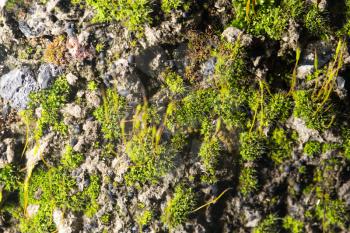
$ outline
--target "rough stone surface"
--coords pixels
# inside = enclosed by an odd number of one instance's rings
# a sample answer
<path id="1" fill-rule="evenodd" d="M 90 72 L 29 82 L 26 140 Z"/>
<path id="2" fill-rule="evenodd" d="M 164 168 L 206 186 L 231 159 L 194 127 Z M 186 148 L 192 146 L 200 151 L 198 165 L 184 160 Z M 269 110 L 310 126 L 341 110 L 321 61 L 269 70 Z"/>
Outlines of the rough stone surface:
<path id="1" fill-rule="evenodd" d="M 29 101 L 29 94 L 33 91 L 39 90 L 39 87 L 31 71 L 28 67 L 24 67 L 17 69 L 13 70 L 6 74 L 0 77 L 0 96 L 9 102 L 12 107 L 19 109 L 24 109 Z"/>
<path id="2" fill-rule="evenodd" d="M 62 69 L 52 64 L 42 64 L 39 69 L 38 72 L 37 81 L 41 89 L 45 89 L 49 87 L 52 83 L 55 77 L 56 77 L 61 74 L 62 74 Z"/>

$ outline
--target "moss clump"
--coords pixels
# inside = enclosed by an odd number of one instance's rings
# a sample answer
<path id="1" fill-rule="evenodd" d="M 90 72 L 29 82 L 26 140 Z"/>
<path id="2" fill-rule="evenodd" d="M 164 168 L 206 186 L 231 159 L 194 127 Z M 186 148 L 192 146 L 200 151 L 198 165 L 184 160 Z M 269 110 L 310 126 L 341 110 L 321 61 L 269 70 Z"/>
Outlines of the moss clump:
<path id="1" fill-rule="evenodd" d="M 305 11 L 305 9 L 307 9 L 305 1 L 301 0 L 283 0 L 281 4 L 283 9 L 285 13 L 295 20 L 297 21 L 301 21 L 302 17 L 300 16 L 304 15 Z"/>
<path id="2" fill-rule="evenodd" d="M 161 3 L 161 8 L 165 13 L 169 13 L 173 10 L 175 10 L 182 6 L 184 3 L 184 1 L 182 0 L 162 0 Z"/>
<path id="3" fill-rule="evenodd" d="M 188 189 L 180 185 L 175 188 L 175 192 L 173 198 L 168 201 L 161 217 L 162 222 L 170 229 L 175 228 L 179 225 L 183 224 L 188 218 L 188 217 L 190 213 L 195 207 L 196 203 L 195 199 L 195 195 L 192 190 L 193 189 Z"/>
<path id="4" fill-rule="evenodd" d="M 287 216 L 283 218 L 283 228 L 286 230 L 290 233 L 303 233 L 304 231 L 304 223 L 301 221 L 294 218 L 290 216 Z"/>
<path id="5" fill-rule="evenodd" d="M 99 194 L 100 185 L 98 184 L 99 176 L 90 176 L 90 185 L 81 192 L 73 192 L 78 189 L 76 181 L 72 178 L 67 170 L 61 166 L 56 168 L 54 167 L 47 171 L 40 169 L 35 171 L 30 181 L 29 190 L 29 198 L 28 205 L 38 205 L 39 209 L 33 216 L 21 218 L 20 228 L 22 232 L 39 232 L 37 233 L 51 232 L 55 231 L 56 227 L 53 221 L 53 211 L 57 209 L 65 211 L 83 212 L 88 216 L 92 216 L 93 213 L 96 212 L 97 206 L 96 200 Z M 21 197 L 23 197 L 23 193 L 21 193 Z"/>
<path id="6" fill-rule="evenodd" d="M 155 139 L 153 135 L 156 130 L 152 130 L 152 128 L 145 128 L 147 129 L 142 129 L 131 138 L 127 143 L 126 148 L 126 152 L 132 163 L 133 164 L 129 167 L 129 171 L 126 175 L 125 178 L 128 185 L 132 185 L 136 182 L 143 184 L 147 182 L 153 183 L 157 183 L 158 179 L 168 171 L 172 164 L 172 159 L 174 155 L 171 151 L 167 151 L 167 147 L 166 144 L 156 145 L 154 139 Z"/>
<path id="7" fill-rule="evenodd" d="M 196 128 L 201 125 L 199 124 L 207 119 L 213 112 L 214 104 L 216 100 L 215 91 L 212 89 L 203 89 L 205 90 L 200 90 L 192 92 L 184 98 L 182 100 L 176 107 L 173 112 L 168 119 L 168 126 L 171 130 L 175 127 L 184 129 L 191 128 Z"/>
<path id="8" fill-rule="evenodd" d="M 91 7 L 94 8 L 96 13 L 93 19 L 93 22 L 109 22 L 116 21 L 120 22 L 127 28 L 132 31 L 142 32 L 143 30 L 144 24 L 150 23 L 151 21 L 150 13 L 152 12 L 151 6 L 151 2 L 148 0 L 136 0 L 132 1 L 126 0 L 114 0 L 110 1 L 100 0 L 86 0 L 86 4 Z"/>
<path id="9" fill-rule="evenodd" d="M 109 141 L 113 142 L 117 142 L 121 139 L 122 133 L 121 125 L 120 124 L 121 120 L 125 117 L 126 111 L 126 102 L 125 98 L 119 95 L 116 90 L 112 89 L 108 89 L 103 97 L 103 101 L 102 105 L 95 110 L 93 114 L 101 125 L 102 129 L 103 137 Z"/>
<path id="10" fill-rule="evenodd" d="M 257 227 L 253 229 L 253 233 L 275 233 L 279 232 L 280 227 L 279 224 L 279 220 L 277 216 L 273 214 L 269 214 L 263 221 L 261 221 Z"/>
<path id="11" fill-rule="evenodd" d="M 290 135 L 282 128 L 277 128 L 272 132 L 271 143 L 271 149 L 272 149 L 271 153 L 271 157 L 273 161 L 277 164 L 281 164 L 292 157 L 291 156 L 293 146 L 293 142 L 294 142 Z"/>
<path id="12" fill-rule="evenodd" d="M 303 153 L 309 156 L 314 156 L 321 153 L 322 149 L 321 151 L 321 143 L 317 141 L 308 141 L 304 146 L 303 152 L 305 152 Z"/>
<path id="13" fill-rule="evenodd" d="M 262 157 L 266 152 L 266 140 L 256 132 L 248 133 L 249 132 L 245 132 L 240 134 L 240 153 L 241 157 L 244 162 L 254 161 Z"/>
<path id="14" fill-rule="evenodd" d="M 258 181 L 255 168 L 251 167 L 245 167 L 241 168 L 239 179 L 239 189 L 240 193 L 244 196 L 246 196 L 257 189 L 258 187 Z"/>
<path id="15" fill-rule="evenodd" d="M 276 40 L 280 40 L 282 36 L 282 34 L 285 30 L 288 24 L 288 19 L 284 13 L 282 8 L 278 7 L 274 7 L 276 8 L 268 9 L 264 9 L 258 12 L 252 24 L 251 33 L 255 34 L 256 35 L 266 35 L 270 38 Z"/>
<path id="16" fill-rule="evenodd" d="M 217 137 L 212 137 L 206 136 L 204 139 L 200 148 L 199 155 L 203 164 L 205 173 L 202 177 L 202 180 L 207 183 L 214 183 L 217 181 L 216 172 L 217 167 L 219 160 L 220 150 L 221 150 L 219 141 Z"/>
<path id="17" fill-rule="evenodd" d="M 20 173 L 16 168 L 16 167 L 10 164 L 9 164 L 4 166 L 4 167 L 0 169 L 0 204 L 1 204 L 5 195 L 15 191 L 19 190 L 20 184 L 21 184 L 20 179 Z"/>
<path id="18" fill-rule="evenodd" d="M 327 111 L 318 112 L 318 106 L 316 102 L 312 100 L 312 95 L 310 91 L 302 90 L 298 90 L 300 91 L 295 91 L 293 96 L 295 105 L 293 115 L 300 118 L 305 121 L 307 127 L 311 129 L 315 129 L 321 131 L 328 128 L 332 125 L 335 115 L 335 114 L 330 107 Z M 330 104 L 328 99 L 328 104 Z"/>
<path id="19" fill-rule="evenodd" d="M 151 221 L 153 217 L 153 212 L 149 210 L 144 210 L 139 216 L 138 215 L 136 220 L 138 224 L 140 229 L 142 229 L 143 226 L 147 226 Z"/>
<path id="20" fill-rule="evenodd" d="M 291 113 L 292 107 L 292 103 L 291 98 L 287 97 L 285 93 L 276 93 L 269 99 L 269 103 L 266 107 L 266 118 L 269 124 L 270 123 L 274 123 L 278 121 L 279 122 L 284 123 L 290 115 Z"/>
<path id="21" fill-rule="evenodd" d="M 58 36 L 49 44 L 44 52 L 44 54 L 43 58 L 45 62 L 60 65 L 66 63 L 65 55 L 66 49 L 66 40 L 64 36 Z"/>
<path id="22" fill-rule="evenodd" d="M 314 5 L 310 7 L 304 18 L 304 20 L 305 26 L 310 33 L 315 36 L 321 36 L 325 37 L 329 33 L 330 29 L 329 29 L 325 18 L 323 14 L 319 9 L 317 6 Z"/>
<path id="23" fill-rule="evenodd" d="M 64 154 L 62 156 L 61 162 L 66 168 L 70 169 L 74 169 L 78 167 L 84 160 L 84 155 L 73 151 L 73 147 L 68 145 L 69 146 L 66 146 Z"/>
<path id="24" fill-rule="evenodd" d="M 34 117 L 34 111 L 36 107 L 41 107 L 41 115 L 39 119 L 37 119 L 36 127 L 34 131 L 34 139 L 39 140 L 43 135 L 44 131 L 50 127 L 55 131 L 63 134 L 67 132 L 67 126 L 62 121 L 63 117 L 60 111 L 63 106 L 68 100 L 70 92 L 70 88 L 68 83 L 65 77 L 61 76 L 55 81 L 51 88 L 34 93 L 31 93 L 30 97 L 29 110 L 31 113 L 32 117 Z"/>
<path id="25" fill-rule="evenodd" d="M 162 76 L 166 85 L 172 93 L 173 94 L 180 94 L 184 93 L 185 89 L 184 83 L 182 77 L 170 70 L 166 70 L 168 71 L 163 72 Z"/>

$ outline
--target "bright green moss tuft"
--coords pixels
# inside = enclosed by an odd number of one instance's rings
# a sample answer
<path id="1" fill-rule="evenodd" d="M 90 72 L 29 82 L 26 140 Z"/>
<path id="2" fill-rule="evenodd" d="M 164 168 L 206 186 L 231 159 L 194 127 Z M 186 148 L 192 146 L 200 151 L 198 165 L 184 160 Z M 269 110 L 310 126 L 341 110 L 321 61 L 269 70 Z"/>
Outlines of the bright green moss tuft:
<path id="1" fill-rule="evenodd" d="M 282 128 L 277 128 L 272 132 L 271 143 L 271 157 L 273 161 L 277 164 L 282 164 L 287 160 L 291 158 L 292 149 L 293 145 L 293 140 L 287 132 Z"/>
<path id="2" fill-rule="evenodd" d="M 220 152 L 220 145 L 219 141 L 216 137 L 212 137 L 206 136 L 204 139 L 200 148 L 199 155 L 203 164 L 205 173 L 202 177 L 203 181 L 207 183 L 215 183 L 217 180 L 216 173 L 216 169 L 218 164 Z"/>
<path id="3" fill-rule="evenodd" d="M 6 165 L 0 169 L 0 190 L 6 191 L 9 192 L 13 192 L 13 191 L 18 189 L 20 181 L 19 172 L 16 168 L 16 167 L 10 164 Z M 1 199 L 0 197 L 0 201 L 1 203 Z M 1 196 L 1 192 L 0 194 Z"/>
<path id="4" fill-rule="evenodd" d="M 96 109 L 93 114 L 102 126 L 101 130 L 105 139 L 113 142 L 117 141 L 121 139 L 122 133 L 120 122 L 125 116 L 126 110 L 126 102 L 125 98 L 119 95 L 116 90 L 112 89 L 107 89 L 107 90 L 103 98 L 103 102 L 101 106 Z"/>
<path id="5" fill-rule="evenodd" d="M 289 97 L 288 97 L 283 93 L 277 93 L 273 95 L 272 95 L 266 108 L 266 116 L 267 120 L 269 123 L 278 122 L 284 123 L 290 115 L 291 113 L 292 106 L 292 102 Z"/>
<path id="6" fill-rule="evenodd" d="M 311 129 L 315 129 L 321 131 L 328 128 L 332 125 L 335 116 L 331 109 L 333 108 L 330 108 L 326 111 L 321 112 L 317 112 L 318 106 L 312 99 L 311 96 L 312 95 L 310 91 L 300 90 L 299 91 L 295 91 L 293 96 L 295 105 L 293 115 L 300 118 L 305 121 L 307 127 Z M 327 103 L 329 104 L 329 99 Z"/>
<path id="7" fill-rule="evenodd" d="M 173 10 L 175 10 L 182 6 L 184 3 L 184 1 L 182 0 L 162 0 L 161 2 L 161 6 L 162 10 L 166 13 L 170 13 Z"/>
<path id="8" fill-rule="evenodd" d="M 110 1 L 100 0 L 86 0 L 87 5 L 95 9 L 96 13 L 93 19 L 94 22 L 107 22 L 118 21 L 122 23 L 125 27 L 132 31 L 142 32 L 144 25 L 150 23 L 151 21 L 150 13 L 152 12 L 151 6 L 151 2 L 148 0 L 136 0 L 132 1 L 128 0 L 114 0 Z"/>
<path id="9" fill-rule="evenodd" d="M 240 134 L 240 153 L 241 157 L 244 162 L 254 161 L 260 158 L 265 154 L 266 150 L 266 142 L 264 138 L 258 134 L 254 132 L 250 133 L 245 132 Z"/>
<path id="10" fill-rule="evenodd" d="M 78 167 L 84 160 L 84 155 L 80 153 L 77 153 L 73 151 L 73 147 L 68 145 L 69 146 L 66 146 L 64 154 L 62 156 L 61 163 L 68 169 L 74 169 Z"/>
<path id="11" fill-rule="evenodd" d="M 184 93 L 185 89 L 184 83 L 182 77 L 170 70 L 168 70 L 163 73 L 164 79 L 166 85 L 173 94 L 180 94 Z"/>
<path id="12" fill-rule="evenodd" d="M 258 226 L 253 229 L 253 233 L 278 233 L 280 228 L 279 224 L 279 220 L 277 216 L 273 214 L 269 214 L 264 220 L 260 222 Z"/>
<path id="13" fill-rule="evenodd" d="M 192 190 L 193 189 L 188 189 L 182 186 L 177 186 L 175 189 L 174 197 L 168 201 L 165 208 L 161 218 L 162 222 L 170 229 L 175 228 L 179 225 L 183 224 L 188 218 L 188 217 L 190 213 L 195 207 L 196 203 L 195 199 L 195 195 Z"/>
<path id="14" fill-rule="evenodd" d="M 149 210 L 144 210 L 138 217 L 137 215 L 137 220 L 136 218 L 138 224 L 141 229 L 143 228 L 141 227 L 148 225 L 151 221 L 153 217 L 153 212 Z"/>
<path id="15" fill-rule="evenodd" d="M 67 103 L 69 96 L 70 92 L 70 88 L 68 83 L 65 77 L 61 76 L 62 77 L 57 78 L 53 85 L 48 89 L 43 90 L 35 93 L 31 93 L 30 97 L 29 110 L 34 111 L 36 107 L 41 107 L 41 115 L 37 122 L 36 128 L 34 132 L 34 136 L 36 140 L 39 140 L 43 135 L 44 130 L 52 127 L 54 131 L 65 134 L 68 130 L 66 125 L 62 121 L 63 117 L 60 111 L 65 103 Z M 34 115 L 34 113 L 31 114 Z"/>
<path id="16" fill-rule="evenodd" d="M 313 5 L 309 10 L 305 16 L 304 19 L 305 26 L 310 33 L 315 36 L 319 36 L 324 37 L 329 33 L 330 29 L 329 29 L 325 18 L 323 14 L 319 9 L 317 6 Z"/>
<path id="17" fill-rule="evenodd" d="M 60 166 L 56 168 L 52 168 L 47 171 L 40 169 L 34 172 L 30 181 L 29 190 L 29 205 L 37 205 L 39 209 L 32 217 L 25 217 L 20 219 L 20 226 L 21 232 L 26 232 L 30 233 L 34 232 L 41 233 L 55 231 L 56 227 L 53 221 L 53 211 L 56 209 L 64 211 L 83 212 L 90 217 L 98 210 L 97 198 L 100 190 L 99 177 L 94 175 L 90 177 L 90 184 L 81 192 L 75 192 L 78 188 L 75 179 L 71 177 L 69 172 L 64 167 Z M 24 195 L 21 190 L 21 196 Z"/>
<path id="18" fill-rule="evenodd" d="M 240 172 L 239 181 L 239 188 L 240 194 L 241 192 L 243 196 L 246 196 L 257 189 L 258 187 L 258 180 L 256 175 L 256 171 L 254 168 L 250 167 L 243 167 Z"/>
<path id="19" fill-rule="evenodd" d="M 287 216 L 283 218 L 283 228 L 286 230 L 290 233 L 303 233 L 304 231 L 304 223 L 301 221 L 294 218 L 290 216 Z"/>
<path id="20" fill-rule="evenodd" d="M 282 8 L 278 7 L 277 7 L 269 9 L 265 9 L 258 11 L 256 17 L 255 16 L 250 31 L 250 32 L 255 35 L 266 35 L 270 38 L 276 40 L 280 40 L 288 24 L 288 19 L 284 13 Z"/>
<path id="21" fill-rule="evenodd" d="M 303 153 L 309 156 L 314 156 L 321 153 L 321 143 L 317 141 L 308 141 L 304 146 L 303 152 L 305 152 Z"/>

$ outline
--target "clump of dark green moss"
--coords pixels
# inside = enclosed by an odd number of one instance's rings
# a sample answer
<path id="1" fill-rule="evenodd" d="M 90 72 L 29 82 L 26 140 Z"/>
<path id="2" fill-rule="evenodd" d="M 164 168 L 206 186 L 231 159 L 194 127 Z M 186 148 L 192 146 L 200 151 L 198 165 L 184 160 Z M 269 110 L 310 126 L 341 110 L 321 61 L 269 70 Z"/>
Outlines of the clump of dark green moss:
<path id="1" fill-rule="evenodd" d="M 324 13 L 320 11 L 320 10 L 316 5 L 312 5 L 309 9 L 304 18 L 305 26 L 307 29 L 312 35 L 321 37 L 321 36 L 325 37 L 330 31 L 325 16 L 324 18 Z"/>
<path id="2" fill-rule="evenodd" d="M 248 133 L 249 132 L 245 132 L 240 134 L 240 154 L 243 161 L 247 162 L 251 161 L 255 161 L 260 158 L 266 153 L 267 149 L 266 144 L 266 140 L 256 132 Z"/>
<path id="3" fill-rule="evenodd" d="M 220 143 L 217 137 L 212 137 L 206 136 L 204 139 L 200 148 L 199 155 L 203 164 L 205 173 L 202 177 L 202 180 L 207 183 L 215 183 L 217 180 L 216 173 L 219 160 L 220 150 L 221 150 L 220 145 Z"/>
<path id="4" fill-rule="evenodd" d="M 324 111 L 318 111 L 319 106 L 312 98 L 312 92 L 304 90 L 298 90 L 293 94 L 295 104 L 294 108 L 293 115 L 300 118 L 305 121 L 307 127 L 313 129 L 319 130 L 321 131 L 326 129 L 330 127 L 334 123 L 335 114 L 331 107 L 329 107 Z M 332 104 L 329 100 L 326 104 L 330 105 Z"/>
<path id="5" fill-rule="evenodd" d="M 271 150 L 271 157 L 273 161 L 277 164 L 283 164 L 286 160 L 291 159 L 294 140 L 295 135 L 292 135 L 284 129 L 282 128 L 277 128 L 272 132 L 270 148 Z"/>

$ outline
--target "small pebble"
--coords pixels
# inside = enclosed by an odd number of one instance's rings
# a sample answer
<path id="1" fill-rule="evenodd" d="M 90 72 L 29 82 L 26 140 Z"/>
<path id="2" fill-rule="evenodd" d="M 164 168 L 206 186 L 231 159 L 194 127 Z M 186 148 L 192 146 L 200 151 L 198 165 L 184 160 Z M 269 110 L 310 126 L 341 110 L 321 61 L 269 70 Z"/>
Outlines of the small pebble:
<path id="1" fill-rule="evenodd" d="M 135 62 L 135 56 L 133 55 L 129 55 L 127 61 L 128 59 L 128 63 L 130 64 L 134 64 Z"/>

